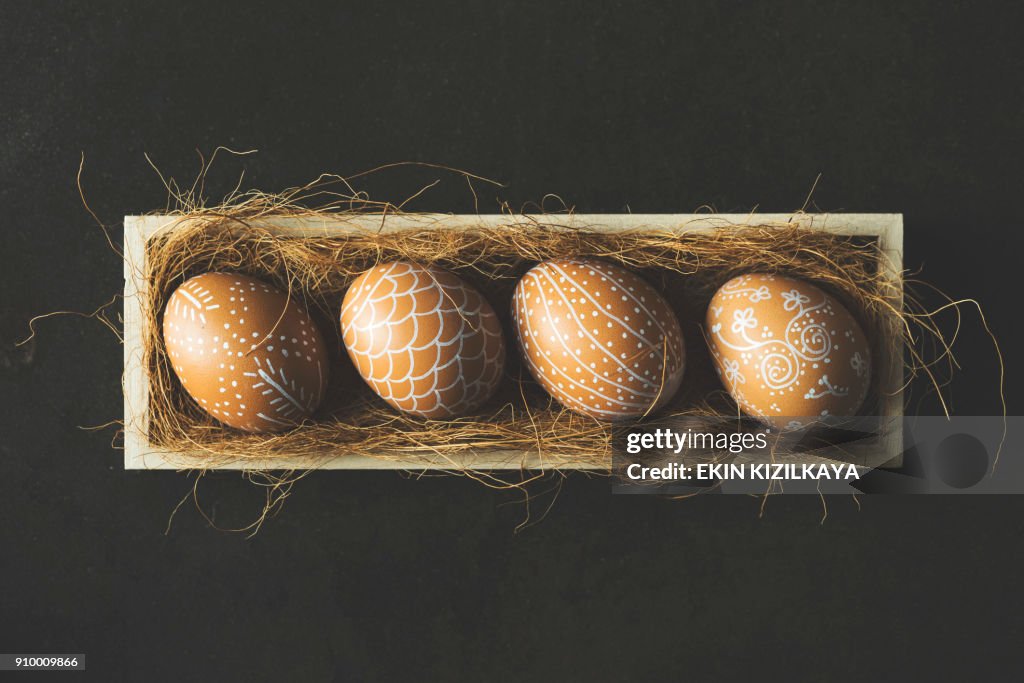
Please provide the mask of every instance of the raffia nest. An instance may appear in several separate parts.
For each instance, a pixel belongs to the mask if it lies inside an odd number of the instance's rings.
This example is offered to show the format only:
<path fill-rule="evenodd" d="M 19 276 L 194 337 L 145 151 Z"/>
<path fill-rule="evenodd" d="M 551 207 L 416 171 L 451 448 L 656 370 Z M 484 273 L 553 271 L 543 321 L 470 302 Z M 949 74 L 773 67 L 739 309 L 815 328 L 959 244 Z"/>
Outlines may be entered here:
<path fill-rule="evenodd" d="M 638 271 L 669 297 L 680 319 L 687 342 L 687 374 L 683 388 L 660 415 L 729 416 L 739 412 L 713 373 L 700 325 L 712 292 L 732 276 L 749 271 L 784 273 L 812 281 L 838 297 L 862 323 L 877 356 L 892 352 L 894 339 L 906 342 L 908 375 L 926 371 L 946 355 L 940 342 L 931 362 L 919 351 L 921 338 L 943 339 L 929 316 L 898 305 L 902 291 L 882 273 L 884 257 L 875 241 L 815 231 L 785 223 L 723 228 L 713 233 L 679 234 L 656 229 L 613 233 L 568 226 L 565 214 L 540 214 L 530 220 L 510 214 L 507 225 L 461 229 L 423 227 L 399 232 L 360 231 L 341 236 L 303 237 L 281 234 L 267 227 L 282 219 L 338 220 L 395 213 L 397 206 L 370 202 L 358 195 L 336 195 L 312 209 L 299 198 L 324 195 L 320 182 L 280 195 L 253 193 L 233 196 L 218 207 L 185 206 L 177 212 L 182 221 L 148 241 L 146 273 L 149 297 L 144 302 L 144 366 L 149 375 L 149 439 L 153 445 L 190 455 L 189 467 L 215 467 L 230 461 L 304 461 L 313 469 L 326 458 L 348 453 L 466 471 L 477 451 L 494 449 L 540 459 L 547 467 L 608 470 L 616 431 L 624 429 L 564 410 L 534 383 L 512 352 L 501 389 L 481 413 L 455 420 L 429 421 L 400 414 L 379 400 L 354 371 L 344 354 L 337 322 L 341 299 L 352 279 L 378 262 L 403 259 L 436 264 L 454 271 L 484 292 L 506 325 L 511 291 L 518 278 L 535 263 L 555 256 L 597 256 Z M 332 387 L 315 419 L 280 435 L 252 435 L 226 428 L 207 415 L 186 395 L 171 369 L 161 337 L 162 311 L 169 296 L 186 278 L 208 271 L 240 272 L 270 281 L 306 302 L 333 349 Z M 874 386 L 865 405 L 864 414 L 875 414 L 880 391 Z"/>

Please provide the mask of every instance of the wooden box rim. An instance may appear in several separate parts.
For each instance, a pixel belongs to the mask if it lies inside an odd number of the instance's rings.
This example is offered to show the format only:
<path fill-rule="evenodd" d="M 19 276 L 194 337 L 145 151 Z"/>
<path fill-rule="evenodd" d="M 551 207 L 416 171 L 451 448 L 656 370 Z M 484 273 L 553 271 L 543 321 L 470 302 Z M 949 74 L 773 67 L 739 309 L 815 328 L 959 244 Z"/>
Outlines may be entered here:
<path fill-rule="evenodd" d="M 684 232 L 708 232 L 725 227 L 739 227 L 788 222 L 831 233 L 876 238 L 884 257 L 881 274 L 895 286 L 893 305 L 902 310 L 903 214 L 841 213 L 801 214 L 570 214 L 537 216 L 500 214 L 492 215 L 410 214 L 328 218 L 270 218 L 260 221 L 261 227 L 302 236 L 327 236 L 363 230 L 392 231 L 416 228 L 449 228 L 494 227 L 524 221 L 609 232 L 644 229 Z M 179 470 L 194 467 L 188 454 L 161 449 L 148 443 L 149 383 L 142 361 L 143 302 L 147 294 L 145 245 L 152 236 L 190 219 L 174 215 L 125 216 L 124 223 L 124 419 L 125 423 L 124 466 L 126 470 Z M 892 347 L 878 365 L 882 418 L 892 418 L 871 460 L 874 464 L 898 462 L 903 443 L 902 429 L 904 372 L 902 341 L 895 336 L 889 340 Z M 491 449 L 477 453 L 465 464 L 468 468 L 482 470 L 519 469 L 548 469 L 542 455 L 518 451 Z M 320 459 L 314 466 L 318 469 L 381 469 L 406 470 L 443 469 L 411 460 L 387 460 L 366 456 L 348 454 Z M 250 470 L 286 470 L 311 468 L 310 461 L 299 458 L 263 462 L 247 460 L 230 462 L 217 469 Z"/>

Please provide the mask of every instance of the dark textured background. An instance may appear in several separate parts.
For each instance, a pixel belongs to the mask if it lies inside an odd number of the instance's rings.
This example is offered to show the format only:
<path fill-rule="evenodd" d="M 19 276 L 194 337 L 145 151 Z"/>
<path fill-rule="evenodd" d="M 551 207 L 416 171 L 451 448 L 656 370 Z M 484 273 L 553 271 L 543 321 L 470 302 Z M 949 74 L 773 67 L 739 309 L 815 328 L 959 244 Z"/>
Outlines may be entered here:
<path fill-rule="evenodd" d="M 222 166 L 221 186 L 245 166 L 250 184 L 271 190 L 306 181 L 323 170 L 350 173 L 405 158 L 460 166 L 509 184 L 499 195 L 515 205 L 553 191 L 584 212 L 687 212 L 706 202 L 721 210 L 789 210 L 799 207 L 818 172 L 825 174 L 814 200 L 825 210 L 905 212 L 907 263 L 953 295 L 980 298 L 1007 350 L 1010 411 L 1020 413 L 1019 235 L 1024 106 L 1019 11 L 980 3 L 666 3 L 660 9 L 623 2 L 282 4 L 211 9 L 204 3 L 38 3 L 0 2 L 0 584 L 0 652 L 84 651 L 95 680 L 318 680 L 628 680 L 760 677 L 782 667 L 796 680 L 884 680 L 910 669 L 916 679 L 1007 680 L 1020 673 L 1024 499 L 992 497 L 876 497 L 832 500 L 826 523 L 815 498 L 774 498 L 761 518 L 756 499 L 717 496 L 683 502 L 611 496 L 605 480 L 571 476 L 546 521 L 516 535 L 524 510 L 514 497 L 457 479 L 410 480 L 388 473 L 318 473 L 299 484 L 283 512 L 252 539 L 213 530 L 187 505 L 164 536 L 167 517 L 191 483 L 175 473 L 125 473 L 109 434 L 78 429 L 120 417 L 121 347 L 97 322 L 50 318 L 28 351 L 12 349 L 32 315 L 56 309 L 91 310 L 122 288 L 121 265 L 79 203 L 73 180 L 83 150 L 88 199 L 105 222 L 163 206 L 164 190 L 142 156 L 147 151 L 166 174 L 187 179 L 196 169 L 195 147 L 259 148 L 258 155 Z M 954 406 L 962 413 L 988 414 L 997 408 L 996 366 L 975 317 L 967 316 L 959 348 L 963 378 L 953 386 Z M 236 476 L 210 478 L 200 492 L 221 525 L 242 524 L 258 509 L 259 495 Z M 368 185 L 377 197 L 402 198 L 441 173 L 396 170 Z M 450 179 L 412 206 L 455 211 L 470 209 L 464 185 Z"/>

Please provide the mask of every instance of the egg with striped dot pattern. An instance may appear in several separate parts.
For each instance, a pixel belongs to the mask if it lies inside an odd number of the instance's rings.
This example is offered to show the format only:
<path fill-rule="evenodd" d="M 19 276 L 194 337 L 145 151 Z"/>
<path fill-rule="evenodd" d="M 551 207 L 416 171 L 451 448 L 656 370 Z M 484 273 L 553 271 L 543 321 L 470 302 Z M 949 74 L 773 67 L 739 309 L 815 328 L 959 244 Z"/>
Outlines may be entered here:
<path fill-rule="evenodd" d="M 506 351 L 500 323 L 491 306 L 481 294 L 454 274 L 438 267 L 397 260 L 379 265 L 358 276 L 351 284 L 343 300 L 340 319 L 345 347 L 358 372 L 375 392 L 395 409 L 424 418 L 447 419 L 478 411 L 494 393 L 502 377 Z"/>
<path fill-rule="evenodd" d="M 681 386 L 685 363 L 685 344 L 678 320 L 665 299 L 642 278 L 621 267 L 597 259 L 585 258 L 565 258 L 546 261 L 529 270 L 516 286 L 512 305 L 513 323 L 521 353 L 532 375 L 554 398 L 568 408 L 601 420 L 615 421 L 641 417 L 665 405 Z"/>
<path fill-rule="evenodd" d="M 212 272 L 193 277 L 174 290 L 165 307 L 163 321 L 164 342 L 171 366 L 187 392 L 207 413 L 226 425 L 250 432 L 276 432 L 290 428 L 312 415 L 321 403 L 328 381 L 329 365 L 322 336 L 306 310 L 286 294 L 262 281 L 245 275 Z"/>

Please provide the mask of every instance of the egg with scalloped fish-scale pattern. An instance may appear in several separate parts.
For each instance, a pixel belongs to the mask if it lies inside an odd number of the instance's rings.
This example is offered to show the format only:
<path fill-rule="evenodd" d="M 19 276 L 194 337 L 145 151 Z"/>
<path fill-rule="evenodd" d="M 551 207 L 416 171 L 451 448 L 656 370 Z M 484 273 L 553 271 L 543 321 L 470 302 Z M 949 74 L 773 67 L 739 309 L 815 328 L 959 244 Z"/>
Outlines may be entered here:
<path fill-rule="evenodd" d="M 503 376 L 506 353 L 501 324 L 489 303 L 479 292 L 452 273 L 441 268 L 404 261 L 396 261 L 378 265 L 357 277 L 346 292 L 341 308 L 340 323 L 345 347 L 358 372 L 372 389 L 393 408 L 422 418 L 449 419 L 479 411 L 496 391 Z"/>

